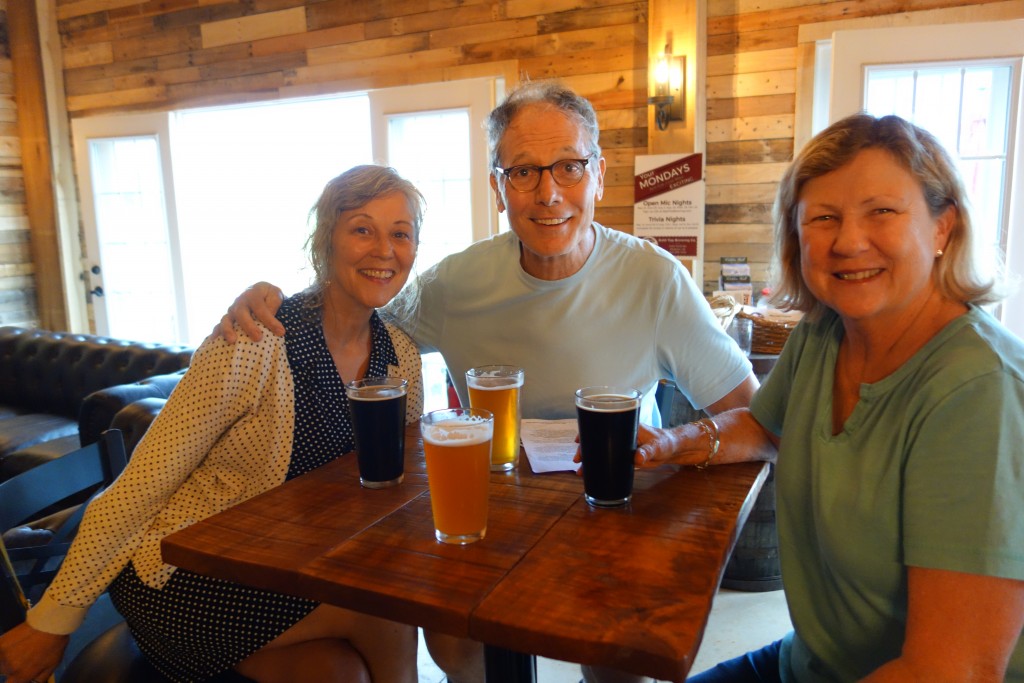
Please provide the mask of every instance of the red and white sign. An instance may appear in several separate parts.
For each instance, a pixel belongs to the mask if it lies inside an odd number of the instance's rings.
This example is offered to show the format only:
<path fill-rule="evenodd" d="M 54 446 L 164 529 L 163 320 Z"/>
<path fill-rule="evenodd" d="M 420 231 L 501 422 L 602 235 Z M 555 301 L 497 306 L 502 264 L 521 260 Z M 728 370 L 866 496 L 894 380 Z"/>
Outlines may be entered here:
<path fill-rule="evenodd" d="M 703 160 L 701 154 L 680 155 L 663 154 L 659 155 L 640 155 L 635 158 L 634 207 L 634 234 L 657 244 L 687 263 L 699 287 L 701 283 L 701 262 L 703 258 L 703 233 L 705 198 L 705 184 L 703 178 Z"/>

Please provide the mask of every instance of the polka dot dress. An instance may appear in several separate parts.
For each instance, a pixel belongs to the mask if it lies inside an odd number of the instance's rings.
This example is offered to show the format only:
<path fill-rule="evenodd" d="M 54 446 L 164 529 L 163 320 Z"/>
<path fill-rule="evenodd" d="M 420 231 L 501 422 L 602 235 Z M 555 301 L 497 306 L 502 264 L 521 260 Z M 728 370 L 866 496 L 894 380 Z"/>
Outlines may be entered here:
<path fill-rule="evenodd" d="M 109 591 L 116 608 L 124 615 L 141 650 L 163 674 L 175 681 L 203 681 L 231 668 L 302 619 L 316 606 L 315 602 L 265 591 L 177 569 L 161 589 L 150 587 L 141 580 L 130 562 L 111 585 Z M 286 478 L 296 477 L 354 449 L 347 396 L 322 334 L 319 310 L 305 307 L 305 294 L 287 299 L 277 315 L 287 330 L 285 346 L 294 384 L 294 442 Z M 371 317 L 372 345 L 367 376 L 385 376 L 389 366 L 399 365 L 392 338 L 376 313 Z"/>

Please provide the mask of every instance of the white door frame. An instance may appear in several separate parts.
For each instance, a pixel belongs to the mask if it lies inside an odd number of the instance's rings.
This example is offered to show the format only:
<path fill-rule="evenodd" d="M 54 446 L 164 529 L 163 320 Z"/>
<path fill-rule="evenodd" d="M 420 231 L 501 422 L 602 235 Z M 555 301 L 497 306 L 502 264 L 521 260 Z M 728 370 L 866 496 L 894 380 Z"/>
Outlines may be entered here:
<path fill-rule="evenodd" d="M 170 148 L 170 114 L 166 112 L 153 112 L 72 119 L 72 137 L 85 250 L 82 256 L 82 270 L 86 279 L 86 292 L 103 286 L 103 278 L 89 152 L 89 141 L 95 139 L 152 136 L 157 138 L 159 149 L 171 263 L 171 271 L 176 293 L 183 290 L 183 277 L 178 240 L 177 218 Z M 97 335 L 107 335 L 109 331 L 105 300 L 97 302 L 94 296 L 92 300 Z M 179 327 L 186 321 L 184 302 L 175 293 L 175 298 Z M 93 272 L 94 267 L 100 268 L 98 273 Z M 186 331 L 180 328 L 179 335 Z"/>
<path fill-rule="evenodd" d="M 373 158 L 384 164 L 388 158 L 387 115 L 449 110 L 466 108 L 469 112 L 470 174 L 471 197 L 490 198 L 488 149 L 483 130 L 483 122 L 495 105 L 497 94 L 498 78 L 477 78 L 381 89 L 369 91 L 373 139 Z M 472 203 L 472 241 L 478 241 L 498 233 L 498 219 L 496 203 L 486 200 Z"/>

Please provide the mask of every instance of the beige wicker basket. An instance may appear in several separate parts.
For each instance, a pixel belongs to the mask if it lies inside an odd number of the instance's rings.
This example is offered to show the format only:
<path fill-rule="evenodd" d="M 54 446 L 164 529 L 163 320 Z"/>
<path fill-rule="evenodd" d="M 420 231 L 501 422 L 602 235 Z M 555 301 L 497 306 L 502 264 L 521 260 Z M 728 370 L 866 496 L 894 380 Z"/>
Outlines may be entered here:
<path fill-rule="evenodd" d="M 741 306 L 732 296 L 726 295 L 719 295 L 707 300 L 719 323 L 723 329 L 727 329 L 734 318 L 740 310 Z"/>
<path fill-rule="evenodd" d="M 798 324 L 793 321 L 781 321 L 769 320 L 759 313 L 749 313 L 742 311 L 736 315 L 752 320 L 752 326 L 751 352 L 755 353 L 776 355 L 780 353 L 793 328 Z"/>

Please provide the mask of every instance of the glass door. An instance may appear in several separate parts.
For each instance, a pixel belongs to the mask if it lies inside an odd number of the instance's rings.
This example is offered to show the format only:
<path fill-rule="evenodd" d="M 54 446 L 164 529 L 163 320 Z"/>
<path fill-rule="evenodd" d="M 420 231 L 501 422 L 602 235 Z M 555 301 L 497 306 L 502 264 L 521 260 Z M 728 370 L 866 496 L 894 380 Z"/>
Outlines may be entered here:
<path fill-rule="evenodd" d="M 82 276 L 86 283 L 87 300 L 92 302 L 96 333 L 129 340 L 185 343 L 183 304 L 178 295 L 181 272 L 174 241 L 173 190 L 169 180 L 166 116 L 143 115 L 92 119 L 77 119 L 72 123 L 84 231 L 85 251 Z"/>
<path fill-rule="evenodd" d="M 483 127 L 484 119 L 494 106 L 496 96 L 494 79 L 474 79 L 375 91 L 370 93 L 372 118 L 374 122 L 374 158 L 383 160 L 416 185 L 425 196 L 427 205 L 415 270 L 422 272 L 448 255 L 462 250 L 474 242 L 498 232 L 496 205 L 489 197 L 487 146 Z M 432 353 L 422 356 L 426 410 L 446 407 L 448 403 L 445 379 L 447 370 L 439 353 Z"/>

